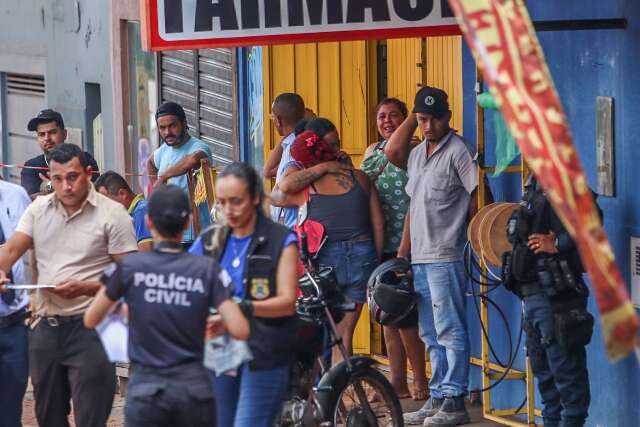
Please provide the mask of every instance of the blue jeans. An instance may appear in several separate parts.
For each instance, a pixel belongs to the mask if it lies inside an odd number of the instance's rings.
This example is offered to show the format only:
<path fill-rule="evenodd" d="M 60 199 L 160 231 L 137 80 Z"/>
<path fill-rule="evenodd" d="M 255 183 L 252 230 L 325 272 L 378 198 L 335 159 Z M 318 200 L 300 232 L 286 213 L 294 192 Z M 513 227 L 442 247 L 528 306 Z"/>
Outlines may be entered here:
<path fill-rule="evenodd" d="M 28 328 L 21 321 L 0 329 L 0 376 L 1 380 L 0 391 L 0 427 L 14 427 L 21 426 L 22 402 L 27 385 L 28 373 Z"/>
<path fill-rule="evenodd" d="M 210 375 L 212 379 L 216 403 L 217 426 L 222 427 L 270 427 L 281 409 L 289 381 L 289 366 L 260 370 L 250 370 L 248 364 L 244 364 L 236 376 L 224 375 L 217 376 L 210 370 Z"/>
<path fill-rule="evenodd" d="M 524 319 L 526 324 L 527 338 L 526 346 L 534 375 L 538 381 L 538 387 L 544 407 L 542 412 L 545 427 L 574 427 L 583 426 L 588 414 L 588 410 L 590 402 L 590 393 L 586 357 L 586 352 L 584 346 L 568 350 L 559 344 L 555 338 L 554 317 L 551 305 L 546 295 L 542 294 L 536 294 L 523 299 L 524 311 Z"/>
<path fill-rule="evenodd" d="M 363 304 L 366 300 L 367 283 L 371 274 L 377 265 L 378 260 L 374 244 L 372 240 L 350 240 L 348 241 L 326 242 L 320 252 L 318 258 L 319 265 L 331 266 L 335 268 L 337 282 L 340 290 L 347 298 L 356 303 Z"/>
<path fill-rule="evenodd" d="M 432 375 L 429 385 L 432 396 L 436 398 L 464 396 L 467 392 L 469 371 L 469 362 L 470 352 L 466 314 L 466 300 L 465 293 L 468 283 L 462 261 L 424 264 L 413 264 L 414 285 L 418 298 L 417 304 L 419 320 L 419 333 L 429 352 Z"/>

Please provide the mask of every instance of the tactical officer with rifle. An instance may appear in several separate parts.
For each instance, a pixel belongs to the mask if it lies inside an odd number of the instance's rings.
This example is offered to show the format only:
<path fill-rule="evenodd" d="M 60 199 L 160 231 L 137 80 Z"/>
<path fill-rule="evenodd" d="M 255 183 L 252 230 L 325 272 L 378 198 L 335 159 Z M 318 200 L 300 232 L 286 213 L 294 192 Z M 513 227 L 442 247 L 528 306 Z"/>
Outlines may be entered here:
<path fill-rule="evenodd" d="M 545 427 L 564 426 L 582 426 L 587 418 L 590 396 L 585 347 L 590 341 L 593 329 L 593 317 L 586 309 L 589 291 L 582 278 L 584 271 L 575 243 L 562 224 L 535 178 L 531 177 L 527 183 L 522 201 L 509 220 L 507 228 L 507 237 L 513 246 L 511 251 L 503 254 L 503 281 L 506 287 L 522 300 L 524 313 L 523 327 L 527 335 L 526 348 L 544 405 L 543 416 Z"/>

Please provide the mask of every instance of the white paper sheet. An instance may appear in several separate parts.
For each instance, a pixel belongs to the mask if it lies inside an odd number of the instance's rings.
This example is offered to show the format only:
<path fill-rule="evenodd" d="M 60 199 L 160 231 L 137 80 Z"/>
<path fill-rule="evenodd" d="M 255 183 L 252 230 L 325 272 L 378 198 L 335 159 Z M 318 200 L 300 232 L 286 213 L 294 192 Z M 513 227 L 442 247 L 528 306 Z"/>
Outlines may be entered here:
<path fill-rule="evenodd" d="M 6 289 L 15 290 L 34 289 L 55 288 L 55 285 L 41 284 L 43 285 L 35 284 L 8 284 L 3 286 Z"/>
<path fill-rule="evenodd" d="M 128 336 L 129 332 L 127 319 L 121 313 L 117 312 L 108 314 L 107 316 L 96 328 L 106 353 L 110 361 L 116 363 L 129 363 L 128 352 Z"/>

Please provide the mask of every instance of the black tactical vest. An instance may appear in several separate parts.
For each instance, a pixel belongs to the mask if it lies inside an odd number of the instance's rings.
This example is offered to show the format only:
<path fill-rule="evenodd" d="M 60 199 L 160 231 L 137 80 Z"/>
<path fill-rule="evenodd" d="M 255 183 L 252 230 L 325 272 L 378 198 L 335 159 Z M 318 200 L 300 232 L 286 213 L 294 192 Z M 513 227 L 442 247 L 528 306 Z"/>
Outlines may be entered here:
<path fill-rule="evenodd" d="M 574 298 L 576 293 L 583 297 L 588 292 L 581 277 L 584 270 L 577 250 L 572 240 L 570 248 L 562 250 L 557 255 L 543 254 L 536 255 L 528 248 L 528 236 L 535 233 L 546 234 L 552 231 L 558 236 L 565 236 L 570 240 L 567 231 L 544 194 L 543 190 L 532 177 L 527 185 L 526 190 L 519 208 L 515 210 L 508 226 L 507 235 L 513 246 L 509 257 L 508 276 L 505 281 L 508 288 L 518 294 L 522 285 L 541 285 L 540 290 L 550 291 L 549 286 L 557 288 L 557 294 L 550 295 L 553 299 Z M 566 267 L 564 271 L 559 267 L 550 270 L 547 265 L 560 266 L 563 262 Z M 544 277 L 555 284 L 545 286 L 540 279 Z M 503 266 L 503 274 L 505 274 L 506 266 Z"/>
<path fill-rule="evenodd" d="M 270 220 L 259 213 L 254 232 L 246 254 L 245 270 L 243 274 L 243 283 L 245 298 L 255 301 L 261 301 L 275 296 L 277 291 L 276 282 L 277 266 L 284 247 L 284 243 L 291 230 Z M 248 343 L 254 359 L 250 363 L 251 369 L 269 369 L 287 365 L 291 362 L 293 354 L 295 317 L 291 316 L 276 318 L 262 318 L 253 316 L 250 320 L 251 331 Z M 227 226 L 220 227 L 212 226 L 203 232 L 203 241 L 204 253 L 219 261 L 221 260 L 231 229 Z"/>

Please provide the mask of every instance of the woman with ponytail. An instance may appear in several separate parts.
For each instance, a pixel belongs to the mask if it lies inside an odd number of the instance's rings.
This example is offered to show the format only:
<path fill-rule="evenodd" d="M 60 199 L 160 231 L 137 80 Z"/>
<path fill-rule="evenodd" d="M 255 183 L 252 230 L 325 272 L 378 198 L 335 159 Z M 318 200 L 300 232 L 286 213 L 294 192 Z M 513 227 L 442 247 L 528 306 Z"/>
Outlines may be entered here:
<path fill-rule="evenodd" d="M 297 268 L 299 260 L 295 236 L 290 229 L 274 222 L 264 214 L 263 202 L 264 196 L 262 183 L 256 171 L 246 163 L 236 162 L 225 167 L 216 180 L 216 196 L 218 212 L 222 218 L 218 218 L 217 224 L 204 231 L 192 247 L 191 252 L 208 255 L 216 259 L 230 277 L 234 293 L 250 322 L 251 329 L 248 344 L 252 358 L 233 371 L 213 376 L 218 426 L 249 427 L 270 426 L 281 407 L 289 382 L 289 369 L 294 351 L 295 327 L 294 319 L 298 275 Z M 221 322 L 216 322 L 210 326 L 210 337 L 224 333 Z"/>

